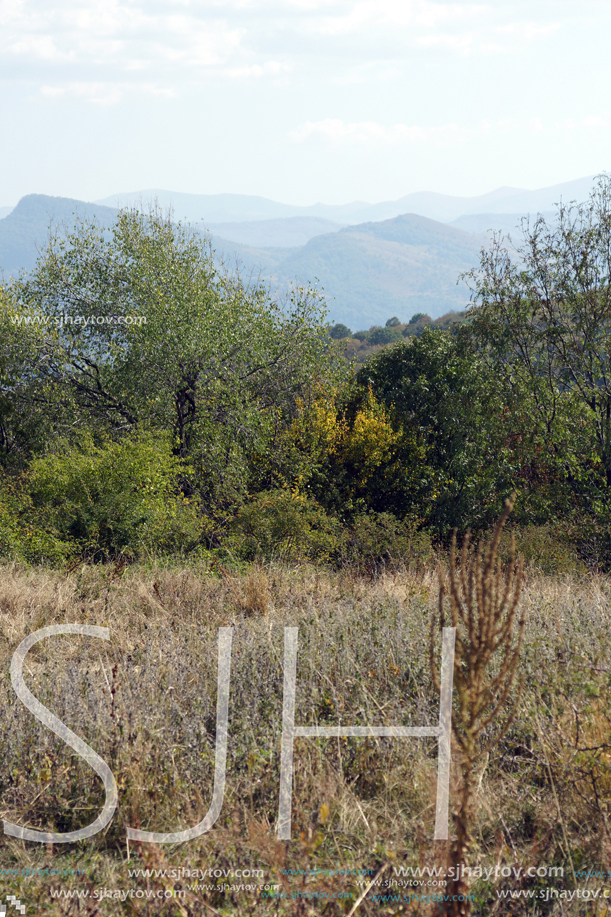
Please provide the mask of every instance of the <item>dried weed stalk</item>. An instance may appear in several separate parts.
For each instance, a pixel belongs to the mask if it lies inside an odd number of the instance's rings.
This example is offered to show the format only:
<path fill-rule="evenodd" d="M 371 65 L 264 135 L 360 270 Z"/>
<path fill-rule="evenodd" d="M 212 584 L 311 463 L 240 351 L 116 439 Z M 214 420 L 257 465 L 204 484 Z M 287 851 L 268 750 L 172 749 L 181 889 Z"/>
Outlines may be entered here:
<path fill-rule="evenodd" d="M 439 627 L 446 627 L 445 596 L 449 594 L 450 626 L 456 628 L 454 671 L 454 686 L 458 703 L 453 711 L 452 730 L 454 741 L 459 750 L 462 780 L 454 816 L 455 836 L 449 852 L 449 865 L 463 864 L 471 846 L 477 771 L 481 760 L 509 729 L 517 708 L 516 702 L 508 717 L 486 740 L 481 741 L 489 726 L 502 717 L 516 674 L 525 622 L 523 612 L 515 628 L 523 574 L 523 560 L 516 561 L 513 539 L 509 567 L 504 573 L 497 551 L 503 528 L 513 508 L 513 500 L 507 500 L 502 514 L 495 527 L 492 539 L 486 547 L 480 542 L 476 552 L 470 555 L 471 540 L 468 531 L 464 539 L 458 568 L 456 564 L 456 532 L 453 536 L 449 560 L 449 581 L 440 573 L 439 610 Z M 452 879 L 448 887 L 449 895 L 464 899 L 444 902 L 441 913 L 455 917 L 468 914 L 470 909 L 467 884 L 460 874 Z M 436 688 L 440 688 L 434 661 L 435 622 L 432 622 L 430 648 L 431 671 Z"/>

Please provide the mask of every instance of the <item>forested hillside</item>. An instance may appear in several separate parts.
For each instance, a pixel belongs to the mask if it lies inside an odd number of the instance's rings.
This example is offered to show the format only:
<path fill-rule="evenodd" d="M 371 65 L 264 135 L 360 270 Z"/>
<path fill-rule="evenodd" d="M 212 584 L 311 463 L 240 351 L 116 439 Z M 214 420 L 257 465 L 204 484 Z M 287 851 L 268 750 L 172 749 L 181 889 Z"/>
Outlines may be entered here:
<path fill-rule="evenodd" d="M 411 214 L 406 214 L 390 220 L 346 227 L 335 234 L 316 237 L 300 250 L 283 259 L 276 269 L 277 275 L 286 281 L 290 277 L 301 279 L 319 278 L 329 300 L 330 318 L 351 325 L 364 325 L 363 318 L 368 315 L 372 325 L 396 313 L 406 317 L 418 311 L 426 312 L 434 318 L 453 309 L 463 309 L 468 301 L 468 289 L 457 284 L 459 274 L 477 265 L 481 247 L 487 243 L 485 238 L 471 235 L 441 223 Z"/>

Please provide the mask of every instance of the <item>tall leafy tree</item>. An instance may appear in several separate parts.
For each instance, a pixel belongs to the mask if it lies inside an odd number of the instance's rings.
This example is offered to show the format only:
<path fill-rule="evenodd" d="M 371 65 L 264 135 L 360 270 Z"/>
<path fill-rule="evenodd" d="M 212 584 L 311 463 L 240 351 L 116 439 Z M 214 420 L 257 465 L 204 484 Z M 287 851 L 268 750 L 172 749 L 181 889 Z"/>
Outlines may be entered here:
<path fill-rule="evenodd" d="M 358 376 L 360 384 L 370 388 L 395 419 L 395 424 L 414 431 L 424 445 L 424 454 L 418 469 L 420 514 L 442 536 L 454 527 L 478 526 L 487 522 L 496 513 L 504 495 L 511 490 L 514 475 L 503 416 L 505 408 L 496 379 L 465 337 L 441 330 L 427 328 L 420 337 L 386 348 L 365 364 Z"/>
<path fill-rule="evenodd" d="M 111 231 L 83 222 L 69 237 L 54 237 L 32 273 L 15 281 L 9 292 L 17 310 L 39 315 L 47 332 L 39 345 L 38 398 L 51 392 L 63 405 L 68 430 L 75 424 L 120 434 L 137 428 L 159 428 L 171 434 L 176 455 L 191 460 L 201 498 L 209 510 L 246 492 L 249 452 L 263 449 L 273 436 L 273 429 L 292 410 L 296 397 L 314 376 L 331 371 L 322 302 L 312 290 L 297 288 L 281 306 L 262 286 L 244 284 L 238 276 L 218 267 L 208 242 L 155 210 L 147 214 L 124 209 Z"/>
<path fill-rule="evenodd" d="M 600 176 L 587 203 L 561 205 L 551 223 L 540 216 L 532 223 L 523 223 L 523 240 L 516 245 L 498 235 L 489 249 L 483 249 L 479 268 L 467 275 L 476 307 L 470 311 L 470 329 L 480 353 L 522 404 L 523 435 L 532 439 L 531 451 L 537 448 L 542 459 L 567 485 L 575 496 L 593 510 L 608 505 L 611 497 L 611 175 Z"/>
<path fill-rule="evenodd" d="M 75 417 L 53 390 L 49 375 L 58 344 L 54 326 L 47 326 L 38 309 L 25 308 L 17 302 L 10 289 L 0 286 L 0 466 L 6 471 L 15 473 L 23 469 L 34 455 L 46 446 L 63 417 L 68 426 L 74 423 Z"/>

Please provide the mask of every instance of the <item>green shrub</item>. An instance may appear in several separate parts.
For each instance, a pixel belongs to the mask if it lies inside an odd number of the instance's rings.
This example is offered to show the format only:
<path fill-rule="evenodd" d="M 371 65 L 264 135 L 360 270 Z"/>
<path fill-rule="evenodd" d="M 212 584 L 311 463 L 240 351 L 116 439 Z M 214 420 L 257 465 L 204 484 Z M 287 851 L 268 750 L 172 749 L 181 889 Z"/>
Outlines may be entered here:
<path fill-rule="evenodd" d="M 35 526 L 63 542 L 71 543 L 81 552 L 100 560 L 121 555 L 134 557 L 149 552 L 189 549 L 197 543 L 201 529 L 198 501 L 187 499 L 179 492 L 178 483 L 188 470 L 181 461 L 172 455 L 168 439 L 158 435 L 94 445 L 91 441 L 84 441 L 79 448 L 71 448 L 34 460 L 29 471 L 29 490 L 32 501 L 32 515 Z"/>
<path fill-rule="evenodd" d="M 611 573 L 611 533 L 604 513 L 600 513 L 600 516 L 577 514 L 569 528 L 570 536 L 570 544 L 579 561 L 589 569 L 599 573 Z"/>
<path fill-rule="evenodd" d="M 34 525 L 27 518 L 32 512 L 32 502 L 28 493 L 17 486 L 18 482 L 12 482 L 3 475 L 0 481 L 0 558 L 35 563 L 47 563 L 56 564 L 66 560 L 73 549 L 70 544 Z"/>
<path fill-rule="evenodd" d="M 523 557 L 526 567 L 530 566 L 547 575 L 569 574 L 578 575 L 587 572 L 587 566 L 579 555 L 573 532 L 566 528 L 555 526 L 544 526 L 529 525 L 512 529 L 517 553 Z M 509 562 L 510 556 L 511 532 L 503 532 L 501 540 L 499 554 L 504 563 Z"/>
<path fill-rule="evenodd" d="M 385 567 L 431 558 L 433 552 L 429 533 L 418 530 L 416 521 L 412 519 L 400 520 L 388 512 L 363 514 L 357 517 L 346 540 L 343 557 L 344 562 L 360 568 L 378 572 Z"/>
<path fill-rule="evenodd" d="M 327 515 L 321 506 L 314 500 L 285 489 L 259 493 L 252 501 L 241 508 L 231 527 L 232 536 L 228 542 L 245 559 L 279 559 L 285 561 L 313 560 L 327 562 L 333 559 L 341 550 L 343 534 L 340 523 Z"/>

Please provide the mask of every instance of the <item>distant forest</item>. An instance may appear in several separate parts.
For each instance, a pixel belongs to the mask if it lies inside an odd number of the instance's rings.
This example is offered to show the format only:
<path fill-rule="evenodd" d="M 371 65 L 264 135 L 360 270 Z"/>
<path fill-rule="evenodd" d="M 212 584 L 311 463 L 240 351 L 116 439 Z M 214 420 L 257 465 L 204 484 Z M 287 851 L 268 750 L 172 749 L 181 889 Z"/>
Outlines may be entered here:
<path fill-rule="evenodd" d="M 395 316 L 388 318 L 383 326 L 374 325 L 366 330 L 353 331 L 341 322 L 329 327 L 329 336 L 334 340 L 343 341 L 346 358 L 361 364 L 385 347 L 412 336 L 420 337 L 423 331 L 437 329 L 449 330 L 462 323 L 467 315 L 466 311 L 460 312 L 451 311 L 433 320 L 428 314 L 419 312 L 413 314 L 408 322 L 402 322 Z"/>

